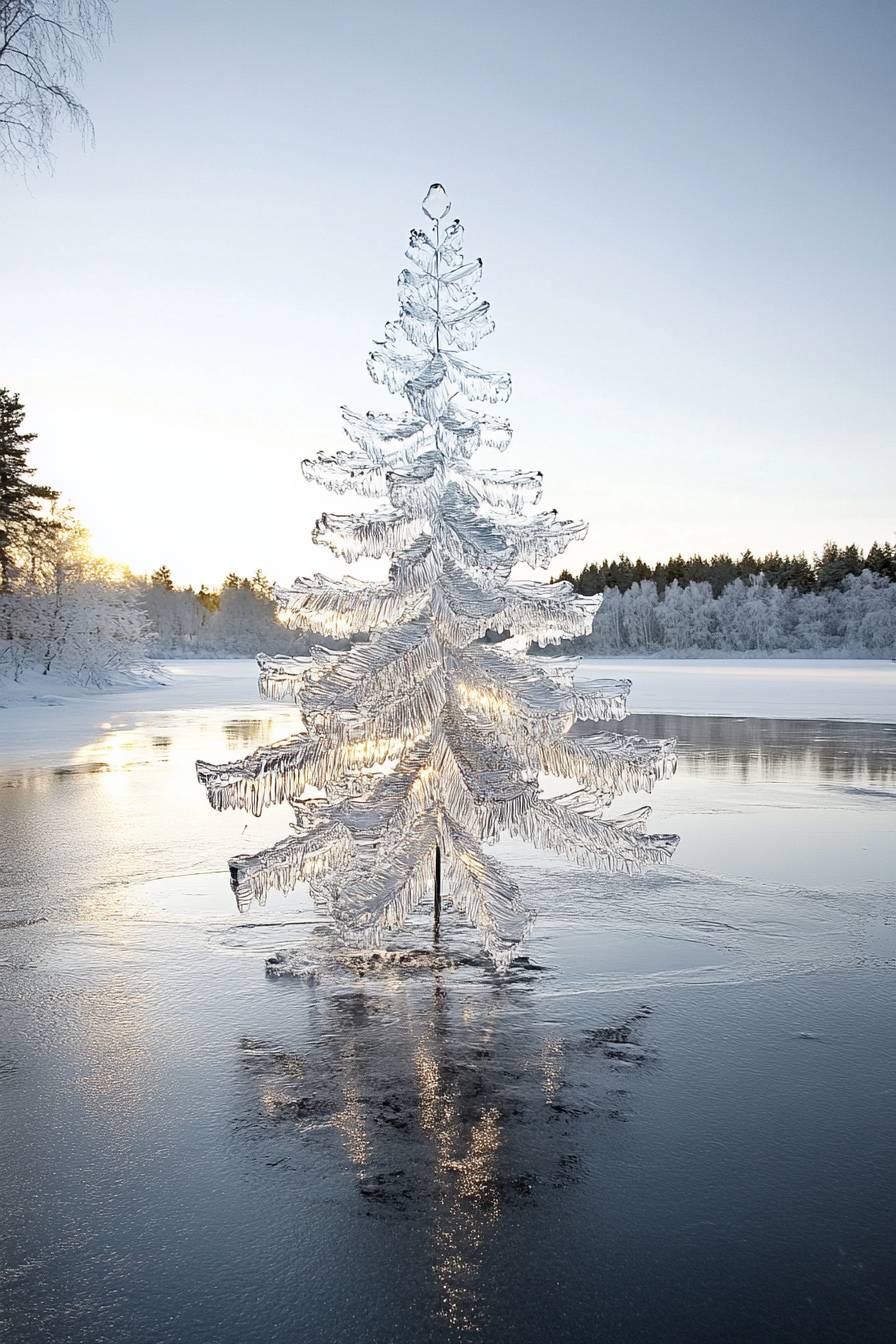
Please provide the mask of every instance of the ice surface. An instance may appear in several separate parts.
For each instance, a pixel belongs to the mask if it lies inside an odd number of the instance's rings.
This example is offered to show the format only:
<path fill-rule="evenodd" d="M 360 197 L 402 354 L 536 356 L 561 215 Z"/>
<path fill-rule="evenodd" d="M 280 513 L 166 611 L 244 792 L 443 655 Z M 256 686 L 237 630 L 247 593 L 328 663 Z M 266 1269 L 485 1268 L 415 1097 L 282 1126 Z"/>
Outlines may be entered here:
<path fill-rule="evenodd" d="M 302 464 L 307 480 L 335 491 L 382 499 L 376 513 L 322 513 L 312 538 L 349 563 L 363 557 L 391 559 L 387 583 L 304 578 L 274 594 L 290 627 L 339 636 L 369 634 L 344 654 L 316 648 L 309 658 L 259 658 L 261 695 L 297 705 L 295 736 L 229 764 L 196 766 L 213 807 L 253 812 L 286 800 L 296 808 L 296 836 L 230 862 L 239 910 L 306 879 L 351 945 L 371 949 L 433 895 L 436 858 L 453 907 L 477 927 L 496 966 L 505 970 L 525 935 L 530 919 L 517 887 L 481 846 L 504 834 L 551 849 L 594 869 L 627 874 L 669 859 L 676 837 L 646 834 L 647 808 L 608 820 L 601 812 L 621 791 L 648 791 L 675 771 L 674 741 L 651 741 L 593 730 L 571 737 L 575 723 L 624 718 L 629 682 L 616 680 L 577 687 L 571 660 L 528 660 L 528 642 L 542 646 L 589 632 L 602 599 L 582 597 L 568 584 L 510 583 L 515 564 L 543 567 L 588 531 L 585 522 L 559 520 L 555 511 L 526 515 L 542 496 L 542 473 L 473 468 L 468 461 L 481 446 L 505 450 L 511 439 L 509 423 L 481 414 L 476 403 L 504 403 L 511 393 L 510 375 L 481 370 L 461 358 L 494 329 L 487 302 L 478 299 L 481 261 L 464 262 L 460 224 L 441 225 L 451 206 L 441 185 L 433 185 L 422 207 L 432 226 L 413 233 L 398 284 L 399 313 L 368 357 L 371 377 L 410 404 L 401 416 L 342 414 L 351 449 Z M 582 788 L 562 797 L 544 797 L 542 776 L 575 780 Z M 490 631 L 510 637 L 501 646 L 479 643 Z"/>
<path fill-rule="evenodd" d="M 438 951 L 423 918 L 373 952 L 342 950 L 329 921 L 313 914 L 304 886 L 240 917 L 221 871 L 221 855 L 271 846 L 290 830 L 274 812 L 243 832 L 243 813 L 211 814 L 185 767 L 198 754 L 219 761 L 289 732 L 287 705 L 254 704 L 253 664 L 196 662 L 173 665 L 172 686 L 21 707 L 24 725 L 46 721 L 56 754 L 44 768 L 4 778 L 4 857 L 14 878 L 5 891 L 4 1124 L 9 1344 L 35 1344 L 35 1321 L 71 1343 L 177 1344 L 186 1338 L 228 1344 L 488 1340 L 490 1344 L 591 1340 L 595 1321 L 611 1320 L 610 1337 L 681 1342 L 727 1337 L 734 1319 L 744 1337 L 767 1338 L 771 1318 L 789 1341 L 819 1337 L 889 1342 L 893 1317 L 893 1101 L 885 1063 L 893 1055 L 892 946 L 873 952 L 880 931 L 892 933 L 894 734 L 844 724 L 690 719 L 638 726 L 644 736 L 686 738 L 675 786 L 662 791 L 660 831 L 683 832 L 676 863 L 637 878 L 578 869 L 519 838 L 493 850 L 539 916 L 526 952 L 503 980 L 490 974 L 460 916 L 446 911 Z M 56 771 L 76 744 L 101 773 Z M 722 678 L 684 667 L 711 705 Z M 787 669 L 758 663 L 755 681 L 785 687 Z M 72 724 L 82 702 L 92 716 L 76 741 Z M 10 710 L 5 746 L 17 743 L 18 711 Z M 457 1302 L 469 1329 L 444 1319 Z"/>

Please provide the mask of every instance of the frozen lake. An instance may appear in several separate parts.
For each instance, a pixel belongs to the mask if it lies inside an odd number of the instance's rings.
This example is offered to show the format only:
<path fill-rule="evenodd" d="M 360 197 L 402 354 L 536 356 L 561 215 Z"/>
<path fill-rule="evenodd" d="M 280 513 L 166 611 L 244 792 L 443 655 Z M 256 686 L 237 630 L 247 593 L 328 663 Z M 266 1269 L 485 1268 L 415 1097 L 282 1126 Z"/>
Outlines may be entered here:
<path fill-rule="evenodd" d="M 674 864 L 643 879 L 594 877 L 516 842 L 500 846 L 538 916 L 526 958 L 502 981 L 479 956 L 475 939 L 447 915 L 435 950 L 424 917 L 401 939 L 402 956 L 367 965 L 342 954 L 302 890 L 239 918 L 224 870 L 227 856 L 282 837 L 291 814 L 274 808 L 259 821 L 211 812 L 192 772 L 196 756 L 219 761 L 289 732 L 290 711 L 254 704 L 245 663 L 228 677 L 198 665 L 170 689 L 23 708 L 9 735 L 2 794 L 5 844 L 3 912 L 4 1339 L 12 1344 L 132 1344 L 480 1340 L 536 1342 L 891 1341 L 896 1309 L 896 1049 L 893 978 L 896 961 L 896 726 L 869 708 L 832 717 L 772 694 L 760 664 L 746 689 L 761 699 L 762 718 L 735 696 L 701 717 L 683 680 L 665 703 L 648 686 L 620 731 L 681 739 L 679 773 L 653 797 L 655 829 L 682 835 Z M 777 684 L 805 704 L 812 694 L 780 669 Z M 886 664 L 863 670 L 892 688 Z"/>

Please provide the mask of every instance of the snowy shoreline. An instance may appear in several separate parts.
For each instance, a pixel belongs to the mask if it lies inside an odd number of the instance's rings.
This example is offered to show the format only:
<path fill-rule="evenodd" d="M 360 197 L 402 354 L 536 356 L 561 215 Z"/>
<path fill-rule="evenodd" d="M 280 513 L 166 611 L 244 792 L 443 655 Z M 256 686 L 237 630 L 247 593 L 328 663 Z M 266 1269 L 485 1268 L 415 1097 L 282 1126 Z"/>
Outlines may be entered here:
<path fill-rule="evenodd" d="M 604 677 L 627 678 L 633 682 L 628 704 L 629 712 L 806 720 L 819 719 L 896 723 L 896 662 L 885 660 L 850 660 L 790 658 L 660 659 L 652 657 L 625 659 L 582 659 L 575 681 L 585 689 L 589 680 Z"/>
<path fill-rule="evenodd" d="M 613 658 L 582 658 L 576 681 L 585 691 L 590 681 L 608 677 L 633 681 L 629 712 L 784 719 L 832 719 L 877 723 L 896 723 L 896 662 L 880 660 L 788 659 Z M 84 746 L 113 730 L 131 729 L 166 716 L 194 711 L 233 709 L 252 717 L 289 708 L 260 701 L 257 689 L 257 668 L 253 659 L 179 660 L 159 662 L 157 681 L 141 677 L 102 691 L 72 686 L 56 679 L 33 674 L 21 682 L 0 681 L 0 767 L 6 771 L 67 765 Z"/>

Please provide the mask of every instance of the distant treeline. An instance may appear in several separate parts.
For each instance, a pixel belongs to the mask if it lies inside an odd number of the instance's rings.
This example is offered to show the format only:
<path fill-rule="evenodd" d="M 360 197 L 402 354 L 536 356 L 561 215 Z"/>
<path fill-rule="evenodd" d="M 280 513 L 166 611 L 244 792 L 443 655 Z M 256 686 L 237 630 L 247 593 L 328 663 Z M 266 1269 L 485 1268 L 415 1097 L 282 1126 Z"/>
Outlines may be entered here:
<path fill-rule="evenodd" d="M 249 579 L 230 573 L 219 590 L 202 587 L 198 590 L 176 588 L 168 568 L 162 565 L 144 584 L 140 596 L 140 605 L 148 618 L 152 655 L 166 657 L 192 657 L 254 656 L 260 651 L 272 654 L 306 654 L 311 643 L 330 643 L 320 637 L 294 633 L 278 619 L 271 583 L 259 570 Z"/>
<path fill-rule="evenodd" d="M 564 569 L 556 581 L 567 580 L 583 595 L 592 595 L 613 588 L 625 593 L 636 583 L 653 582 L 659 597 L 675 582 L 681 589 L 692 583 L 709 583 L 714 598 L 718 598 L 729 584 L 739 579 L 747 584 L 755 576 L 762 576 L 769 585 L 782 589 L 791 588 L 804 595 L 842 587 L 845 579 L 868 571 L 896 583 L 896 548 L 888 542 L 881 545 L 875 542 L 865 556 L 854 543 L 841 548 L 835 542 L 827 542 L 821 554 L 809 561 L 805 555 L 789 556 L 775 552 L 758 559 L 747 549 L 738 561 L 726 554 L 714 555 L 709 561 L 698 555 L 685 559 L 681 554 L 652 566 L 640 559 L 633 561 L 623 553 L 617 560 L 588 564 L 577 576 Z"/>
<path fill-rule="evenodd" d="M 645 579 L 624 590 L 607 586 L 590 634 L 565 644 L 571 651 L 596 656 L 635 654 L 660 654 L 676 656 L 791 655 L 851 658 L 893 658 L 896 653 L 896 582 L 865 569 L 859 575 L 847 574 L 840 584 L 809 592 L 773 585 L 762 573 L 731 581 L 716 598 L 709 582 L 669 583 L 661 595 L 654 581 Z"/>

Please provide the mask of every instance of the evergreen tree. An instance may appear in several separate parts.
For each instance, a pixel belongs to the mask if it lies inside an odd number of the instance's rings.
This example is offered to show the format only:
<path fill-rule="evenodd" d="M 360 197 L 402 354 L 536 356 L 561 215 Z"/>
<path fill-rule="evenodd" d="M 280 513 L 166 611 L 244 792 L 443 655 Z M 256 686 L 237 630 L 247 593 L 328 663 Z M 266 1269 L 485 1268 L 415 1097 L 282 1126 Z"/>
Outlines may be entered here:
<path fill-rule="evenodd" d="M 381 583 L 314 576 L 277 595 L 292 627 L 342 637 L 370 631 L 370 639 L 343 652 L 315 648 L 310 658 L 260 658 L 262 694 L 300 705 L 305 732 L 230 765 L 196 764 L 213 806 L 260 810 L 285 799 L 296 809 L 296 834 L 262 853 L 231 859 L 232 882 L 240 910 L 303 879 L 329 908 L 348 942 L 371 948 L 425 899 L 434 900 L 437 918 L 443 880 L 456 908 L 483 932 L 485 948 L 499 967 L 508 965 L 530 922 L 519 889 L 482 846 L 508 831 L 599 869 L 631 872 L 668 858 L 677 839 L 644 833 L 647 808 L 608 822 L 602 810 L 621 790 L 647 790 L 674 771 L 673 745 L 599 732 L 592 721 L 622 718 L 629 682 L 607 682 L 583 696 L 573 686 L 574 661 L 526 658 L 530 640 L 542 646 L 589 631 L 601 599 L 578 596 L 570 585 L 509 581 L 517 562 L 544 568 L 587 528 L 549 512 L 523 516 L 542 494 L 541 473 L 475 468 L 470 459 L 479 448 L 507 449 L 511 434 L 508 422 L 480 413 L 475 404 L 506 402 L 511 390 L 509 375 L 482 371 L 461 358 L 494 329 L 487 303 L 475 300 L 481 262 L 464 263 L 460 221 L 444 224 L 450 206 L 442 186 L 434 185 L 422 205 L 430 225 L 411 234 L 407 268 L 398 276 L 399 314 L 367 361 L 373 379 L 406 398 L 411 410 L 400 416 L 342 412 L 352 448 L 302 465 L 307 479 L 336 491 L 381 499 L 386 507 L 371 513 L 321 515 L 312 537 L 349 563 L 362 556 L 392 558 L 388 579 Z M 543 797 L 540 773 L 567 777 L 583 786 L 560 798 Z M 576 719 L 592 722 L 591 732 L 569 736 Z M 488 645 L 487 632 L 506 632 L 510 638 Z"/>
<path fill-rule="evenodd" d="M 815 569 L 817 586 L 820 590 L 828 588 L 840 587 L 848 575 L 859 576 L 864 568 L 864 558 L 855 543 L 841 549 L 836 543 L 830 541 L 825 543 L 821 557 L 816 557 Z"/>
<path fill-rule="evenodd" d="M 776 552 L 767 554 L 760 563 L 760 569 L 769 583 L 780 588 L 795 588 L 801 593 L 807 593 L 815 590 L 815 575 L 812 567 L 804 554 L 792 557 L 787 555 L 781 556 Z"/>
<path fill-rule="evenodd" d="M 607 568 L 606 560 L 601 570 L 594 564 L 585 567 L 582 572 L 576 585 L 577 590 L 584 596 L 592 596 L 603 591 L 606 586 L 606 572 Z"/>
<path fill-rule="evenodd" d="M 263 573 L 259 568 L 249 581 L 252 589 L 256 596 L 267 599 L 271 598 L 273 594 L 274 586 Z"/>
<path fill-rule="evenodd" d="M 27 465 L 28 446 L 38 437 L 35 433 L 20 433 L 25 411 L 17 394 L 0 387 L 0 591 L 10 591 L 16 570 L 16 554 L 27 548 L 33 535 L 50 533 L 57 524 L 41 514 L 41 502 L 58 499 L 58 493 L 48 487 L 35 484 L 29 479 L 36 469 Z"/>
<path fill-rule="evenodd" d="M 865 568 L 888 579 L 892 582 L 896 582 L 896 549 L 887 541 L 881 546 L 875 541 L 864 560 Z"/>
<path fill-rule="evenodd" d="M 162 588 L 166 591 L 170 592 L 174 590 L 174 586 L 169 567 L 162 565 L 151 576 L 151 582 L 153 586 Z"/>
<path fill-rule="evenodd" d="M 216 592 L 208 590 L 203 583 L 196 595 L 198 601 L 210 612 L 215 612 L 219 610 L 220 604 L 220 594 Z"/>

